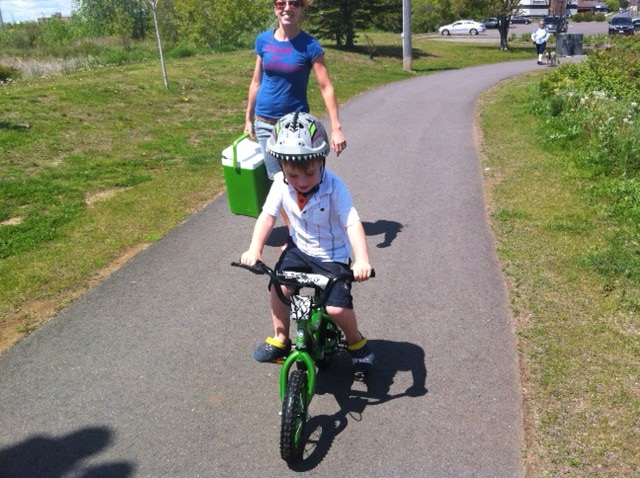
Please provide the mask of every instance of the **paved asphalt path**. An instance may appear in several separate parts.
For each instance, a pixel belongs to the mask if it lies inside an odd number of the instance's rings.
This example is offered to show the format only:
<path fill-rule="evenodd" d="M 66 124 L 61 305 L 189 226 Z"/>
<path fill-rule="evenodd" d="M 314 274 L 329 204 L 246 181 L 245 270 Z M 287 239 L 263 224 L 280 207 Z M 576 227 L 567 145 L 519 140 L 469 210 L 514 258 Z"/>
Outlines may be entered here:
<path fill-rule="evenodd" d="M 0 478 L 135 477 L 281 477 L 305 475 L 323 477 L 517 477 L 523 476 L 521 402 L 514 334 L 502 276 L 487 223 L 474 125 L 474 102 L 480 93 L 502 79 L 538 68 L 533 60 L 472 68 L 418 77 L 370 91 L 347 103 L 341 111 L 350 148 L 338 159 L 330 155 L 328 165 L 346 179 L 364 221 L 377 278 L 353 287 L 362 330 L 369 338 L 380 362 L 367 383 L 353 381 L 346 356 L 320 377 L 310 422 L 313 431 L 306 461 L 290 469 L 279 457 L 278 366 L 253 362 L 252 349 L 270 333 L 265 279 L 228 266 L 248 245 L 254 219 L 229 214 L 225 195 L 219 197 L 0 358 Z M 277 227 L 265 255 L 271 263 L 284 239 L 283 227 Z"/>

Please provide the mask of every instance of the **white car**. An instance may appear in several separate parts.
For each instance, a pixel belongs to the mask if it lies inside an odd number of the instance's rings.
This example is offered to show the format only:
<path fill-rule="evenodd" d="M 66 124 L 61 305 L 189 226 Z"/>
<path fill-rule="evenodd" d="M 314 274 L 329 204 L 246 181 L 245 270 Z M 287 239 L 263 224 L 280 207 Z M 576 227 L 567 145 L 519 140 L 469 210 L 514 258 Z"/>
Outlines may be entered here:
<path fill-rule="evenodd" d="M 486 29 L 485 24 L 471 20 L 460 20 L 451 24 L 442 26 L 438 30 L 439 34 L 447 36 L 453 34 L 460 34 L 477 35 L 481 32 L 484 32 Z"/>

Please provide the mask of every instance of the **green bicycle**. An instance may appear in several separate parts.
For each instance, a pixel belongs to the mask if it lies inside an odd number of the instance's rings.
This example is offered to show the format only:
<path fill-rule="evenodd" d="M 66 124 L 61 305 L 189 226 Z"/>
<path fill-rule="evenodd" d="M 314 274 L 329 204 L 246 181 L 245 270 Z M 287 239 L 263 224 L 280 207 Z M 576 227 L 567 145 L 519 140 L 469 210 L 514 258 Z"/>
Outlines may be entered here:
<path fill-rule="evenodd" d="M 326 312 L 326 304 L 333 287 L 341 281 L 353 282 L 353 273 L 347 272 L 330 277 L 321 274 L 293 271 L 275 271 L 260 261 L 253 268 L 233 261 L 232 266 L 244 268 L 256 274 L 265 274 L 269 276 L 281 301 L 290 307 L 290 318 L 297 322 L 297 333 L 290 354 L 284 359 L 279 378 L 279 390 L 282 403 L 281 417 L 280 450 L 282 459 L 289 463 L 296 461 L 303 455 L 305 440 L 305 427 L 308 417 L 308 409 L 315 392 L 317 373 L 317 369 L 327 368 L 333 357 L 347 347 L 341 331 Z M 282 285 L 289 287 L 293 292 L 289 299 L 281 291 Z M 300 295 L 301 288 L 313 288 L 313 295 Z M 376 276 L 373 270 L 371 277 Z"/>

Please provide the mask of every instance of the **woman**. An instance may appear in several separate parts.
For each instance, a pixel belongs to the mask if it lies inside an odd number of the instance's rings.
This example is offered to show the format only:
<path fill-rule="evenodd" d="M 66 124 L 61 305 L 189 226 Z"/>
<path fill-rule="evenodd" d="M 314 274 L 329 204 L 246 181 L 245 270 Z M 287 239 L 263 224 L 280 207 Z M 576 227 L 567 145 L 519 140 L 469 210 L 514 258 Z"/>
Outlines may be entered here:
<path fill-rule="evenodd" d="M 295 0 L 281 1 L 273 1 L 274 11 L 278 21 L 278 29 L 262 32 L 256 39 L 255 48 L 257 56 L 253 77 L 249 87 L 245 129 L 251 136 L 259 140 L 265 159 L 265 164 L 270 180 L 280 169 L 277 160 L 266 152 L 266 143 L 278 119 L 286 114 L 297 111 L 309 112 L 307 89 L 310 72 L 314 71 L 331 123 L 330 147 L 339 155 L 346 147 L 346 140 L 341 128 L 336 97 L 324 59 L 324 51 L 316 39 L 301 29 L 302 17 L 311 0 Z"/>
<path fill-rule="evenodd" d="M 540 65 L 544 64 L 543 60 L 543 56 L 545 52 L 546 48 L 546 43 L 550 35 L 544 25 L 543 21 L 540 21 L 536 30 L 532 33 L 531 38 L 536 46 L 536 52 L 538 56 L 537 64 Z"/>

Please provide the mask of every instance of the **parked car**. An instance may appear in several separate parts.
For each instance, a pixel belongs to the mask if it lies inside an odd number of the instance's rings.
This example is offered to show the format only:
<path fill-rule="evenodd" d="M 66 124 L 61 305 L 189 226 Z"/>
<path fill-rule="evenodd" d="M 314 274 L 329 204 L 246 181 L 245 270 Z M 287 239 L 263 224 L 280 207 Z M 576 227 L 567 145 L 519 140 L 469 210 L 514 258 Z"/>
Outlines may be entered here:
<path fill-rule="evenodd" d="M 639 31 L 640 29 L 640 18 L 636 18 L 632 20 L 633 26 L 634 24 L 634 29 L 635 31 Z"/>
<path fill-rule="evenodd" d="M 520 16 L 512 16 L 510 20 L 510 23 L 515 24 L 530 24 L 531 22 L 531 20 L 529 18 Z"/>
<path fill-rule="evenodd" d="M 498 28 L 498 22 L 497 18 L 487 18 L 483 20 L 482 19 L 481 23 L 484 24 L 487 29 L 493 28 L 492 29 Z"/>
<path fill-rule="evenodd" d="M 547 16 L 543 18 L 543 26 L 547 29 L 549 33 L 555 34 L 560 33 L 566 33 L 568 29 L 568 23 L 564 17 L 558 16 Z"/>
<path fill-rule="evenodd" d="M 442 26 L 438 30 L 439 34 L 447 36 L 453 34 L 462 34 L 477 35 L 478 33 L 486 31 L 485 25 L 479 22 L 472 20 L 460 20 L 451 24 Z"/>
<path fill-rule="evenodd" d="M 609 23 L 608 32 L 609 35 L 619 34 L 630 35 L 634 35 L 635 31 L 633 22 L 630 17 L 613 17 Z"/>

